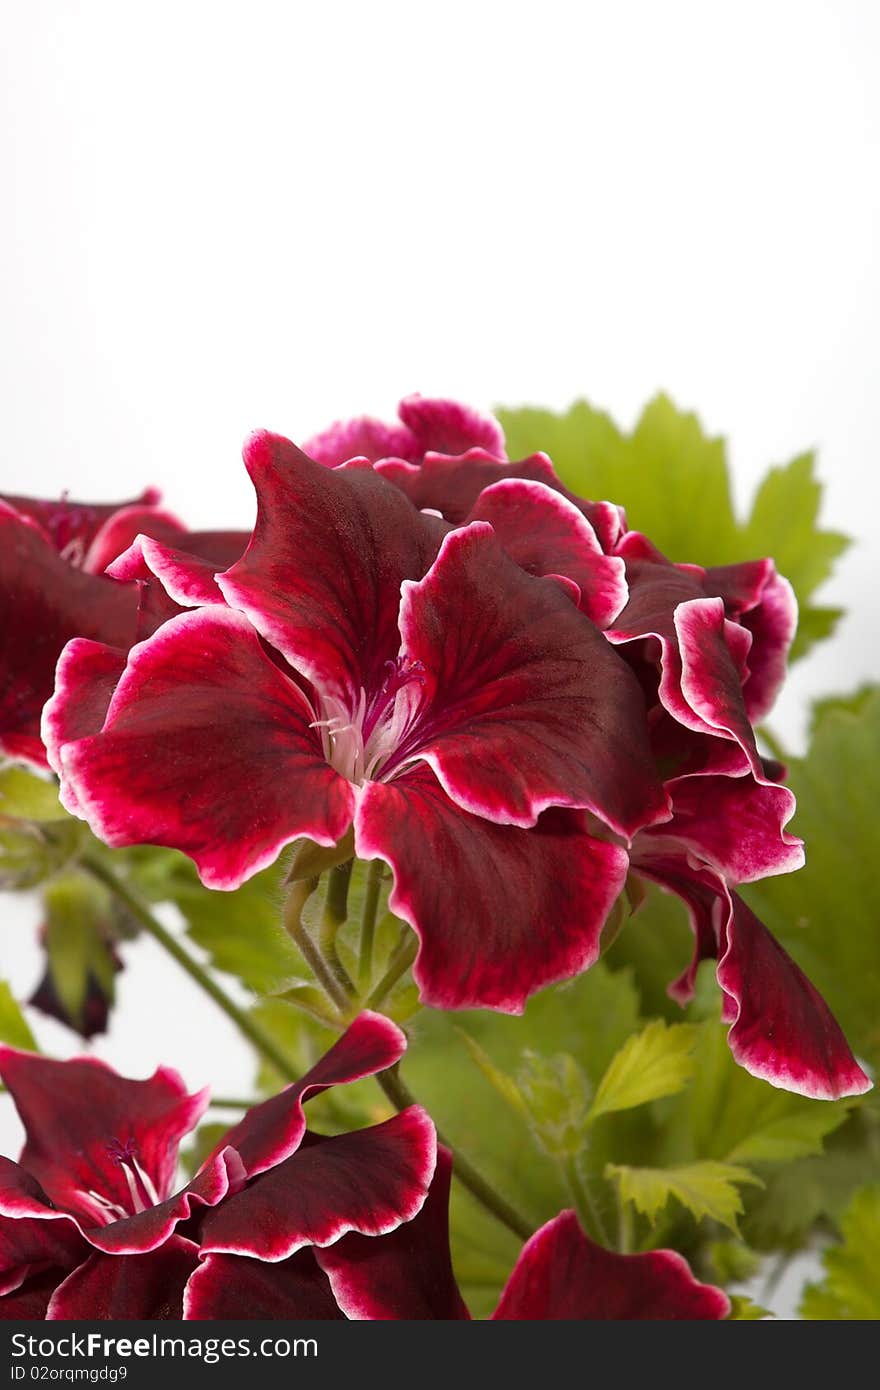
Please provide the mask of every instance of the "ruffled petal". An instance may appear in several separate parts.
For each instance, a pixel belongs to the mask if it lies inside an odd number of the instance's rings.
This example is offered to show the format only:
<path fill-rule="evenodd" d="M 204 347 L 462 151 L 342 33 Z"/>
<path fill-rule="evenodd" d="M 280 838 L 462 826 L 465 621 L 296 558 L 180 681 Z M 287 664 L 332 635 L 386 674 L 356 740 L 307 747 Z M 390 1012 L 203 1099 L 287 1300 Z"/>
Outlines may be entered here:
<path fill-rule="evenodd" d="M 391 866 L 395 880 L 390 899 L 391 910 L 412 925 L 422 944 L 413 970 L 424 1002 L 439 1008 L 487 1007 L 520 1013 L 530 993 L 550 983 L 576 975 L 598 957 L 601 929 L 625 879 L 628 860 L 624 850 L 588 835 L 580 814 L 562 809 L 546 811 L 531 829 L 496 825 L 463 811 L 449 799 L 428 769 L 417 765 L 389 784 L 371 783 L 364 788 L 356 817 L 356 848 L 361 859 L 381 858 Z"/>
<path fill-rule="evenodd" d="M 53 692 L 55 664 L 69 638 L 81 636 L 126 649 L 136 637 L 139 596 L 137 586 L 87 574 L 68 565 L 49 543 L 35 523 L 0 505 L 0 605 L 4 614 L 0 653 L 0 751 L 45 766 L 46 756 L 40 737 L 40 711 Z"/>
<path fill-rule="evenodd" d="M 184 532 L 183 523 L 172 514 L 155 508 L 133 505 L 119 510 L 107 519 L 95 535 L 85 555 L 83 567 L 88 573 L 99 574 L 104 573 L 114 560 L 127 549 L 137 535 L 141 534 L 163 540 L 175 541 L 177 536 Z"/>
<path fill-rule="evenodd" d="M 0 1155 L 0 1295 L 18 1287 L 27 1276 L 29 1266 L 48 1266 L 71 1269 L 89 1250 L 73 1217 L 54 1208 L 39 1183 L 19 1165 Z"/>
<path fill-rule="evenodd" d="M 96 1253 L 59 1284 L 51 1298 L 45 1315 L 47 1319 L 102 1320 L 174 1320 L 182 1318 L 184 1290 L 188 1279 L 198 1265 L 198 1245 L 177 1235 L 170 1237 L 160 1248 L 147 1253 L 118 1256 Z"/>
<path fill-rule="evenodd" d="M 729 910 L 720 896 L 716 907 L 723 949 L 719 951 L 717 979 L 725 995 L 723 1017 L 732 1024 L 727 1037 L 734 1059 L 747 1070 L 780 1088 L 822 1100 L 863 1093 L 871 1088 L 870 1080 L 856 1062 L 837 1023 L 821 995 L 758 918 L 736 894 L 731 894 Z"/>
<path fill-rule="evenodd" d="M 62 777 L 69 800 L 103 840 L 112 846 L 149 843 L 178 848 L 193 858 L 207 887 L 232 889 L 270 863 L 290 840 L 305 835 L 325 846 L 335 844 L 351 824 L 353 788 L 326 764 L 313 723 L 315 716 L 301 690 L 267 657 L 255 632 L 241 615 L 216 606 L 172 618 L 154 637 L 133 649 L 99 734 L 60 746 Z"/>
<path fill-rule="evenodd" d="M 803 866 L 804 860 L 803 842 L 783 829 L 795 812 L 795 797 L 787 788 L 773 784 L 756 782 L 751 773 L 740 776 L 697 775 L 680 777 L 666 784 L 673 800 L 673 818 L 661 827 L 643 833 L 646 842 L 653 838 L 664 843 L 674 838 L 734 883 L 746 883 L 772 875 L 791 872 Z"/>
<path fill-rule="evenodd" d="M 145 535 L 137 535 L 124 554 L 120 555 L 108 569 L 108 574 L 121 579 L 141 579 L 153 577 L 158 580 L 176 608 L 225 603 L 214 576 L 233 565 L 243 554 L 250 538 L 249 532 L 217 532 L 187 533 L 175 537 L 173 546 Z"/>
<path fill-rule="evenodd" d="M 208 1255 L 190 1279 L 185 1294 L 183 1316 L 188 1320 L 345 1320 L 345 1315 L 339 1309 L 326 1276 L 317 1264 L 312 1249 L 302 1249 L 284 1261 L 268 1264 L 252 1258 L 217 1254 Z"/>
<path fill-rule="evenodd" d="M 672 844 L 664 848 L 645 835 L 634 847 L 632 857 L 635 870 L 683 899 L 688 909 L 695 935 L 694 957 L 680 978 L 669 987 L 670 995 L 682 1004 L 692 996 L 697 967 L 703 959 L 717 959 L 716 977 L 724 995 L 722 1017 L 729 1023 L 728 1042 L 735 1060 L 746 1070 L 780 1088 L 818 1099 L 832 1099 L 865 1092 L 872 1084 L 854 1058 L 844 1036 L 825 1001 L 780 944 L 717 872 Z"/>
<path fill-rule="evenodd" d="M 157 1249 L 171 1238 L 177 1226 L 195 1216 L 204 1207 L 214 1207 L 231 1193 L 238 1193 L 247 1178 L 235 1149 L 225 1148 L 220 1154 L 208 1160 L 185 1188 L 165 1200 L 132 1215 L 113 1220 L 108 1225 L 88 1228 L 84 1233 L 92 1247 L 114 1256 L 140 1255 Z"/>
<path fill-rule="evenodd" d="M 73 786 L 62 776 L 61 748 L 66 744 L 99 732 L 103 725 L 113 694 L 126 666 L 128 655 L 127 651 L 83 638 L 74 638 L 65 646 L 58 660 L 54 693 L 44 706 L 41 718 L 41 736 L 45 747 L 48 764 L 60 777 L 59 798 L 66 809 L 76 815 L 81 814 Z"/>
<path fill-rule="evenodd" d="M 481 414 L 472 408 L 449 399 L 423 397 L 416 393 L 405 398 L 399 405 L 399 418 L 416 439 L 420 456 L 430 452 L 448 455 L 459 455 L 472 448 L 481 448 L 501 459 L 505 458 L 505 440 L 502 426 L 493 416 Z"/>
<path fill-rule="evenodd" d="M 4 495 L 0 499 L 21 515 L 35 521 L 50 544 L 70 565 L 99 574 L 114 556 L 124 550 L 138 531 L 159 535 L 182 529 L 182 523 L 159 508 L 160 494 L 156 488 L 148 488 L 138 498 L 116 503 L 93 503 L 79 502 L 64 496 L 56 500 Z"/>
<path fill-rule="evenodd" d="M 102 1219 L 92 1193 L 126 1211 L 133 1210 L 130 1180 L 136 1164 L 160 1200 L 168 1195 L 175 1174 L 179 1140 L 195 1126 L 209 1103 L 207 1090 L 190 1095 L 177 1071 L 161 1066 L 149 1080 L 133 1080 L 117 1075 L 108 1065 L 93 1057 L 59 1061 L 0 1045 L 0 1076 L 12 1095 L 27 1135 L 20 1164 L 35 1178 L 52 1201 L 88 1222 Z"/>
<path fill-rule="evenodd" d="M 603 628 L 612 623 L 626 603 L 628 593 L 623 559 L 603 554 L 594 530 L 581 511 L 559 493 L 538 482 L 521 479 L 508 479 L 490 486 L 481 493 L 470 514 L 468 521 L 481 520 L 490 523 L 505 551 L 526 572 L 538 576 L 559 574 L 573 581 L 579 589 L 579 607 L 598 627 Z"/>
<path fill-rule="evenodd" d="M 413 1106 L 380 1125 L 319 1140 L 304 1146 L 206 1214 L 200 1231 L 202 1252 L 248 1255 L 271 1262 L 284 1260 L 305 1245 L 328 1246 L 352 1230 L 376 1238 L 412 1219 L 423 1206 L 436 1163 L 436 1138 L 433 1123 L 421 1107 Z"/>
<path fill-rule="evenodd" d="M 420 452 L 418 441 L 413 433 L 403 425 L 389 425 L 373 417 L 363 416 L 349 420 L 336 422 L 323 431 L 305 441 L 303 449 L 307 456 L 326 467 L 334 468 L 355 458 L 363 458 L 373 462 L 388 457 L 416 460 Z"/>
<path fill-rule="evenodd" d="M 385 1016 L 364 1010 L 303 1078 L 248 1111 L 242 1119 L 224 1135 L 212 1153 L 216 1156 L 229 1145 L 237 1151 L 248 1177 L 253 1177 L 281 1162 L 297 1149 L 305 1131 L 304 1102 L 332 1086 L 350 1083 L 384 1070 L 396 1063 L 406 1050 L 406 1039 L 401 1030 Z"/>
<path fill-rule="evenodd" d="M 668 816 L 666 799 L 658 782 L 648 744 L 643 698 L 632 672 L 555 584 L 526 575 L 505 555 L 487 523 L 477 522 L 446 536 L 433 567 L 421 582 L 404 582 L 399 625 L 406 662 L 424 667 L 423 709 L 410 739 L 400 746 L 384 775 L 413 755 L 429 763 L 447 794 L 464 809 L 499 823 L 531 826 L 545 807 L 557 805 L 587 808 L 624 836 Z"/>
<path fill-rule="evenodd" d="M 407 462 L 407 455 L 378 461 L 375 470 L 405 493 L 417 508 L 437 511 L 455 526 L 465 522 L 483 490 L 504 479 L 525 479 L 542 483 L 564 497 L 579 509 L 591 524 L 604 551 L 610 552 L 618 541 L 625 523 L 621 509 L 608 502 L 593 502 L 580 498 L 566 487 L 558 477 L 548 456 L 540 452 L 519 461 L 509 462 L 481 448 L 471 448 L 458 456 L 452 457 L 440 452 L 427 454 L 421 463 Z"/>
<path fill-rule="evenodd" d="M 598 1246 L 583 1234 L 574 1211 L 564 1211 L 537 1231 L 523 1248 L 493 1317 L 499 1320 L 689 1320 L 724 1319 L 730 1312 L 730 1301 L 721 1289 L 697 1282 L 683 1257 L 670 1249 L 623 1256 Z"/>
<path fill-rule="evenodd" d="M 427 1198 L 420 1212 L 410 1221 L 378 1239 L 351 1233 L 332 1245 L 316 1251 L 316 1259 L 328 1277 L 337 1304 L 347 1318 L 358 1320 L 467 1320 L 470 1316 L 454 1277 L 449 1242 L 449 1200 L 452 1165 L 452 1153 L 440 1145 L 437 1155 L 437 1166 Z"/>
<path fill-rule="evenodd" d="M 258 495 L 258 516 L 253 538 L 243 558 L 217 580 L 229 604 L 247 614 L 257 631 L 326 695 L 353 709 L 361 690 L 378 692 L 386 676 L 385 663 L 398 655 L 399 643 L 397 624 L 402 580 L 421 577 L 433 561 L 444 528 L 432 518 L 420 515 L 367 465 L 327 471 L 279 435 L 255 434 L 245 446 L 245 460 Z"/>

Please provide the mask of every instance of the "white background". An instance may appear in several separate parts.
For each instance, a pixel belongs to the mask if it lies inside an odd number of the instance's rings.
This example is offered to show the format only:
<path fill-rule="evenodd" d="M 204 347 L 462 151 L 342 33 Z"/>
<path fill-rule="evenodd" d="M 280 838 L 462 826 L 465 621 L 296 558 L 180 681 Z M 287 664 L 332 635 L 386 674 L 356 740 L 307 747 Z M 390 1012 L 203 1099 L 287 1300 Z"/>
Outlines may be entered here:
<path fill-rule="evenodd" d="M 850 608 L 837 637 L 795 671 L 774 722 L 798 746 L 808 695 L 878 677 L 877 508 L 880 100 L 880 6 L 871 0 L 569 3 L 231 4 L 3 0 L 0 148 L 0 435 L 4 454 L 0 490 L 112 498 L 157 481 L 171 506 L 196 527 L 251 524 L 252 504 L 238 449 L 249 429 L 266 425 L 301 440 L 334 418 L 364 411 L 390 416 L 399 397 L 413 390 L 490 403 L 564 405 L 584 393 L 627 425 L 660 386 L 729 440 L 741 504 L 767 465 L 816 445 L 826 490 L 825 521 L 859 541 L 821 597 Z M 131 950 L 113 1035 L 98 1050 L 135 1075 L 176 1060 L 190 1083 L 245 1088 L 250 1066 L 224 1025 L 144 943 Z M 35 962 L 21 904 L 0 923 L 1 969 L 21 991 L 31 986 Z M 74 1044 L 50 1027 L 40 1035 L 60 1053 Z"/>

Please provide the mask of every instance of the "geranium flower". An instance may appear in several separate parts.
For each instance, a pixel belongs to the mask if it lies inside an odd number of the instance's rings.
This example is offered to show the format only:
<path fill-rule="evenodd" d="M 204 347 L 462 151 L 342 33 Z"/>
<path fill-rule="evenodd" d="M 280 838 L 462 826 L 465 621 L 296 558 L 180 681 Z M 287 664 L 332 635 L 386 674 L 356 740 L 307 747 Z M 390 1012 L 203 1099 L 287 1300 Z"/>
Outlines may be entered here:
<path fill-rule="evenodd" d="M 128 547 L 138 534 L 172 536 L 184 529 L 183 524 L 172 514 L 158 507 L 162 496 L 156 488 L 149 487 L 138 498 L 116 503 L 87 503 L 75 501 L 65 496 L 57 500 L 0 494 L 0 502 L 19 515 L 30 519 L 53 549 L 71 566 L 93 575 L 102 574 L 111 562 Z"/>
<path fill-rule="evenodd" d="M 0 1075 L 13 1096 L 27 1133 L 20 1164 L 0 1158 L 0 1318 L 180 1318 L 186 1282 L 198 1265 L 200 1248 L 277 1262 L 306 1246 L 319 1248 L 349 1232 L 378 1236 L 413 1218 L 422 1205 L 434 1171 L 437 1144 L 432 1123 L 417 1105 L 387 1121 L 357 1132 L 322 1139 L 307 1132 L 302 1103 L 330 1086 L 352 1082 L 396 1063 L 406 1046 L 402 1033 L 384 1017 L 364 1012 L 303 1079 L 249 1111 L 222 1139 L 188 1185 L 174 1186 L 179 1139 L 195 1126 L 208 1104 L 207 1090 L 189 1096 L 177 1072 L 161 1067 L 149 1081 L 127 1080 L 93 1057 L 60 1062 L 0 1047 Z"/>
<path fill-rule="evenodd" d="M 246 461 L 258 493 L 258 525 L 244 558 L 215 580 L 226 601 L 172 619 L 131 653 L 120 677 L 118 659 L 94 642 L 71 642 L 59 663 L 56 694 L 46 709 L 43 730 L 67 800 L 108 844 L 158 843 L 179 848 L 193 857 L 207 886 L 233 889 L 299 836 L 333 846 L 354 826 L 354 851 L 363 859 L 383 858 L 395 872 L 390 905 L 421 937 L 415 975 L 426 1001 L 446 1008 L 479 1005 L 518 1011 L 533 990 L 585 968 L 597 957 L 601 929 L 626 873 L 625 850 L 587 832 L 585 809 L 623 839 L 669 815 L 649 749 L 642 694 L 629 668 L 555 582 L 530 576 L 507 557 L 486 520 L 455 530 L 418 512 L 366 462 L 332 471 L 310 460 L 285 439 L 261 433 L 247 444 Z"/>
<path fill-rule="evenodd" d="M 101 923 L 100 934 L 104 969 L 96 970 L 94 958 L 87 963 L 84 994 L 78 1011 L 73 1013 L 59 992 L 46 948 L 46 926 L 39 928 L 39 940 L 44 962 L 42 975 L 33 993 L 27 1002 L 44 1014 L 55 1019 L 78 1033 L 87 1040 L 106 1031 L 114 992 L 113 979 L 125 966 L 115 947 L 116 939 L 109 924 Z"/>
<path fill-rule="evenodd" d="M 0 608 L 4 616 L 0 637 L 0 753 L 45 768 L 48 762 L 40 731 L 41 711 L 53 690 L 55 666 L 63 648 L 76 635 L 116 651 L 122 660 L 134 642 L 141 640 L 187 604 L 173 600 L 148 566 L 124 562 L 140 532 L 174 539 L 175 549 L 154 540 L 160 551 L 187 559 L 195 574 L 229 565 L 243 553 L 249 532 L 187 532 L 177 519 L 156 507 L 157 493 L 149 489 L 134 503 L 97 505 L 13 497 L 0 500 Z"/>
<path fill-rule="evenodd" d="M 462 1320 L 470 1317 L 454 1277 L 449 1246 L 448 1213 L 451 1155 L 442 1147 L 438 1152 L 436 1173 L 426 1202 L 414 1219 L 377 1240 L 351 1233 L 332 1245 L 299 1254 L 280 1264 L 271 1265 L 227 1255 L 208 1254 L 190 1280 L 186 1291 L 185 1316 L 190 1319 L 343 1318 L 358 1320 Z M 500 1320 L 596 1320 L 723 1319 L 730 1313 L 730 1302 L 722 1290 L 696 1281 L 683 1257 L 670 1249 L 624 1256 L 600 1247 L 585 1236 L 573 1211 L 568 1210 L 541 1227 L 523 1247 L 492 1318 Z"/>
<path fill-rule="evenodd" d="M 499 458 L 504 458 L 504 433 L 498 421 L 450 399 L 426 398 L 414 393 L 402 401 L 398 407 L 399 423 L 389 424 L 367 416 L 337 422 L 305 442 L 304 453 L 326 466 L 335 467 L 355 457 L 362 457 L 374 461 L 391 457 L 419 464 L 428 453 L 459 454 L 473 448 L 483 449 Z"/>

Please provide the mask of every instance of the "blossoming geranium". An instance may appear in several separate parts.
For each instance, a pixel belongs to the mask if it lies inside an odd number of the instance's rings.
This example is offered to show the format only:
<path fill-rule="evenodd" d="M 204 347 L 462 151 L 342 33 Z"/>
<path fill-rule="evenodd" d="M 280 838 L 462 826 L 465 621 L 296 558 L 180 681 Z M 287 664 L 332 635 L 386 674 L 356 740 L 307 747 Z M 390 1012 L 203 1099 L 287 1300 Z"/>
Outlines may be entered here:
<path fill-rule="evenodd" d="M 140 1318 L 181 1316 L 185 1286 L 198 1265 L 200 1251 L 226 1252 L 276 1263 L 307 1247 L 320 1247 L 351 1231 L 375 1236 L 413 1218 L 424 1201 L 435 1166 L 436 1146 L 433 1124 L 417 1105 L 385 1122 L 357 1132 L 321 1139 L 307 1131 L 302 1103 L 329 1087 L 349 1083 L 395 1064 L 406 1042 L 391 1021 L 364 1012 L 302 1080 L 250 1110 L 218 1143 L 189 1184 L 175 1187 L 178 1142 L 196 1124 L 208 1105 L 208 1090 L 189 1096 L 178 1073 L 163 1067 L 148 1081 L 127 1080 L 93 1057 L 60 1062 L 0 1047 L 0 1076 L 16 1102 L 27 1136 L 19 1164 L 0 1158 L 0 1318 Z"/>
<path fill-rule="evenodd" d="M 109 844 L 160 843 L 187 851 L 210 887 L 235 888 L 298 836 L 334 846 L 354 827 L 354 850 L 363 859 L 383 858 L 396 873 L 391 908 L 413 926 L 423 942 L 415 972 L 426 1001 L 449 1008 L 475 1004 L 518 1010 L 534 989 L 587 967 L 597 956 L 601 929 L 626 876 L 626 851 L 588 831 L 582 809 L 623 840 L 669 815 L 651 757 L 641 691 L 626 664 L 575 607 L 563 586 L 525 574 L 502 550 L 488 522 L 453 530 L 420 513 L 367 463 L 327 471 L 278 436 L 258 435 L 245 454 L 259 497 L 258 527 L 244 558 L 215 581 L 227 600 L 170 620 L 125 659 L 95 642 L 73 641 L 60 660 L 56 695 L 46 708 L 43 729 L 52 763 L 61 773 L 64 798 Z M 83 738 L 86 709 L 95 732 Z M 176 561 L 181 591 L 186 558 Z"/>

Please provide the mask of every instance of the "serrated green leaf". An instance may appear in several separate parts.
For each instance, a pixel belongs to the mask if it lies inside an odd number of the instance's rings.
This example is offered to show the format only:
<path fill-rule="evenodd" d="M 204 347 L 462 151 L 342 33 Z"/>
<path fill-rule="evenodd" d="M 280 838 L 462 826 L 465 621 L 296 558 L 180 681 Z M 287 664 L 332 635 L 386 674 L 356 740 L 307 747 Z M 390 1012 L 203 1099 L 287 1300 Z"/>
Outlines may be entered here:
<path fill-rule="evenodd" d="M 733 509 L 724 441 L 706 435 L 696 415 L 680 410 L 662 393 L 647 405 L 631 435 L 622 432 L 606 414 L 579 400 L 564 414 L 532 409 L 497 411 L 506 433 L 509 457 L 518 458 L 541 449 L 549 454 L 566 484 L 583 497 L 607 499 L 625 506 L 630 527 L 643 531 L 672 559 L 710 566 L 773 556 L 781 573 L 791 580 L 799 601 L 800 623 L 792 654 L 797 657 L 833 630 L 838 610 L 815 607 L 810 602 L 812 594 L 830 575 L 834 562 L 850 542 L 843 535 L 819 529 L 818 520 L 822 486 L 815 480 L 813 455 L 803 454 L 788 464 L 772 468 L 758 490 L 748 519 L 739 523 Z"/>
<path fill-rule="evenodd" d="M 860 716 L 866 707 L 880 689 L 877 684 L 867 683 L 848 694 L 837 694 L 824 697 L 812 702 L 809 732 L 811 741 L 816 734 L 820 726 L 826 718 L 837 713 L 850 714 Z"/>
<path fill-rule="evenodd" d="M 880 1266 L 880 1185 L 873 1185 L 856 1194 L 841 1221 L 843 1243 L 826 1251 L 823 1257 L 825 1277 L 821 1284 L 807 1285 L 800 1308 L 801 1317 L 812 1320 L 880 1320 L 880 1282 L 877 1277 Z"/>
<path fill-rule="evenodd" d="M 0 817 L 37 822 L 49 822 L 69 819 L 67 811 L 60 805 L 56 783 L 16 765 L 0 767 Z"/>
<path fill-rule="evenodd" d="M 0 1041 L 11 1046 L 27 1051 L 39 1051 L 33 1035 L 20 1007 L 14 998 L 7 981 L 0 979 Z"/>
<path fill-rule="evenodd" d="M 711 1219 L 737 1233 L 737 1218 L 744 1210 L 737 1184 L 760 1184 L 760 1178 L 741 1166 L 707 1160 L 666 1169 L 633 1167 L 625 1165 L 607 1164 L 604 1175 L 616 1183 L 621 1199 L 632 1203 L 637 1210 L 653 1222 L 658 1214 L 672 1198 L 688 1209 L 696 1220 Z"/>
<path fill-rule="evenodd" d="M 807 864 L 802 870 L 745 887 L 742 894 L 827 1000 L 856 1054 L 876 1067 L 880 1066 L 880 1012 L 877 1007 L 877 982 L 880 978 L 880 930 L 877 909 L 876 867 L 880 845 L 877 830 L 877 808 L 880 803 L 880 691 L 875 690 L 856 701 L 854 710 L 828 708 L 819 722 L 805 759 L 792 762 L 788 781 L 799 802 L 795 827 L 807 845 Z"/>
<path fill-rule="evenodd" d="M 662 1020 L 654 1020 L 639 1033 L 629 1038 L 612 1060 L 599 1085 L 587 1118 L 590 1123 L 603 1114 L 632 1108 L 681 1091 L 692 1077 L 695 1066 L 694 1050 L 699 1034 L 695 1026 L 684 1024 L 668 1025 Z"/>

